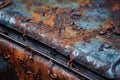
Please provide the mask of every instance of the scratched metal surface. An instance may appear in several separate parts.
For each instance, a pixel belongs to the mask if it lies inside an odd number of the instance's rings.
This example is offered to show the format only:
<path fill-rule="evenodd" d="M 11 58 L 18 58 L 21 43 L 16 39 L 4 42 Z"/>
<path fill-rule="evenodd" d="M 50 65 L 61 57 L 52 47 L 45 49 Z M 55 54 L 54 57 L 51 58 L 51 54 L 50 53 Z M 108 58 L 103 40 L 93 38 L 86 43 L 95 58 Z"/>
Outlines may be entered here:
<path fill-rule="evenodd" d="M 70 61 L 68 61 L 68 65 L 74 60 L 78 61 L 85 66 L 95 71 L 100 74 L 110 78 L 120 77 L 120 64 L 119 66 L 120 58 L 120 6 L 120 1 L 118 0 L 65 0 L 13 0 L 11 3 L 10 0 L 2 0 L 4 1 L 0 1 L 0 6 L 2 6 L 0 12 L 0 23 L 4 24 L 17 30 L 23 32 L 23 36 L 28 35 L 29 35 L 38 40 L 43 42 L 48 45 L 60 52 L 70 57 Z"/>

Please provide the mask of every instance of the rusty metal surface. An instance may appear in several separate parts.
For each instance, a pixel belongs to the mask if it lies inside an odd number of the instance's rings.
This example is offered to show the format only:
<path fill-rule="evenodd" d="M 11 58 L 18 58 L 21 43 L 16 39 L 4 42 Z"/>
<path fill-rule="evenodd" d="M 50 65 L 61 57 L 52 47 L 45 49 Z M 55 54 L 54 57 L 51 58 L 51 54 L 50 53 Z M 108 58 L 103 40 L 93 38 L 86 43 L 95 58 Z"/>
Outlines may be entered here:
<path fill-rule="evenodd" d="M 33 54 L 31 55 L 36 54 L 40 54 L 37 56 L 41 56 L 47 58 L 47 59 L 52 61 L 54 65 L 55 64 L 59 64 L 59 66 L 63 67 L 69 71 L 69 72 L 74 74 L 75 75 L 81 77 L 79 76 L 83 77 L 88 80 L 106 80 L 106 78 L 105 77 L 100 75 L 93 71 L 89 69 L 84 66 L 83 66 L 78 62 L 71 62 L 73 63 L 69 65 L 71 66 L 69 66 L 65 64 L 69 61 L 69 57 L 62 54 L 56 51 L 54 51 L 56 50 L 52 48 L 34 39 L 29 37 L 28 35 L 26 39 L 24 42 L 23 36 L 24 35 L 18 32 L 19 31 L 13 30 L 14 29 L 8 27 L 4 25 L 0 25 L 0 27 L 2 31 L 2 33 L 0 33 L 0 36 L 6 40 L 11 41 L 11 42 L 23 47 L 25 51 L 26 51 L 26 50 L 31 52 L 31 50 Z M 1 52 L 2 50 L 2 49 L 0 50 Z"/>
<path fill-rule="evenodd" d="M 83 65 L 95 71 L 100 74 L 110 78 L 120 78 L 120 64 L 119 66 L 120 58 L 120 6 L 120 1 L 118 0 L 65 0 L 17 0 L 13 0 L 11 5 L 8 6 L 0 10 L 0 23 L 1 23 L 19 31 L 19 32 L 23 33 L 23 37 L 25 40 L 26 35 L 30 36 L 35 39 L 40 41 L 46 44 L 65 55 L 69 56 L 70 60 L 65 64 L 69 65 L 73 60 L 75 60 L 79 62 Z M 2 3 L 0 6 L 3 6 Z"/>
<path fill-rule="evenodd" d="M 15 78 L 9 77 L 9 79 L 5 79 L 2 76 L 0 79 L 2 80 L 2 77 L 3 79 L 4 80 L 12 80 L 10 79 L 15 80 L 85 80 L 85 78 L 80 77 L 82 78 L 77 77 L 72 73 L 69 72 L 65 69 L 57 65 L 52 63 L 52 61 L 46 59 L 40 56 L 34 54 L 34 56 L 33 58 L 32 52 L 29 52 L 20 46 L 16 45 L 18 44 L 13 43 L 10 41 L 5 40 L 4 38 L 0 37 L 0 45 L 1 55 L 5 57 L 6 62 L 8 62 L 13 65 L 12 66 L 14 70 L 13 71 L 17 72 L 13 75 L 17 77 Z M 11 74 L 13 73 L 8 73 Z"/>

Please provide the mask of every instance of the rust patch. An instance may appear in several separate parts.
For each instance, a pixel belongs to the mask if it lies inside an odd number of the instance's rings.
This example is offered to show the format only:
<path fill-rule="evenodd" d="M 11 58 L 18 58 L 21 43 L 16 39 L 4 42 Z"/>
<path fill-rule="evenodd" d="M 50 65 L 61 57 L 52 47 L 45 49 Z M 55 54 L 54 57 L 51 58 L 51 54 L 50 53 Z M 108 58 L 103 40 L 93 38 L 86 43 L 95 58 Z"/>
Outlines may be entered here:
<path fill-rule="evenodd" d="M 56 65 L 53 65 L 51 69 L 50 68 L 51 63 L 51 62 L 48 61 L 43 58 L 38 56 L 39 55 L 34 55 L 32 62 L 30 56 L 32 54 L 26 51 L 22 48 L 10 42 L 6 41 L 2 39 L 0 39 L 0 50 L 2 51 L 2 55 L 4 55 L 4 57 L 7 57 L 9 54 L 10 58 L 9 56 L 9 61 L 12 65 L 13 64 L 14 69 L 17 74 L 17 77 L 22 80 L 28 79 L 31 80 L 54 80 L 58 79 L 56 80 L 61 80 L 65 78 L 67 79 L 65 80 L 79 80 L 79 78 L 78 78 L 73 75 L 70 74 L 72 73 L 69 73 L 65 70 L 61 68 Z M 53 77 L 51 76 L 56 74 L 57 76 L 55 79 L 54 76 Z M 48 75 L 48 70 L 50 69 L 50 73 Z"/>
<path fill-rule="evenodd" d="M 12 26 L 16 26 L 14 28 L 19 31 L 23 33 L 23 35 L 24 39 L 26 35 L 29 35 L 36 39 L 40 41 L 44 41 L 44 43 L 49 45 L 50 47 L 54 48 L 59 51 L 59 50 L 64 51 L 66 48 L 66 46 L 70 46 L 70 48 L 72 51 L 74 47 L 74 44 L 78 42 L 85 41 L 86 43 L 90 43 L 91 42 L 91 38 L 95 38 L 97 36 L 96 35 L 101 37 L 107 42 L 114 45 L 115 47 L 120 48 L 120 27 L 119 23 L 116 23 L 120 20 L 119 15 L 120 11 L 119 10 L 119 1 L 115 0 L 90 0 L 58 0 L 54 2 L 51 1 L 53 0 L 45 0 L 41 1 L 37 0 L 24 0 L 19 4 L 24 3 L 25 6 L 20 8 L 25 9 L 25 12 L 17 12 L 22 14 L 24 15 L 20 15 L 15 12 L 15 15 L 13 16 L 8 13 L 9 14 L 3 15 L 6 17 L 2 17 L 0 18 L 6 22 L 8 22 L 8 19 L 12 20 L 13 19 L 15 21 Z M 73 3 L 74 8 L 70 5 L 65 3 L 67 3 L 68 2 Z M 25 15 L 26 14 L 31 14 L 27 17 L 29 18 L 22 17 L 20 17 Z M 100 51 L 104 50 L 102 49 L 103 45 L 99 48 Z M 77 25 L 76 22 L 80 23 L 80 25 Z M 92 63 L 89 65 L 88 66 L 92 65 Z M 3 16 L 2 11 L 1 14 Z M 65 5 L 63 4 L 64 2 L 65 4 Z M 18 4 L 20 3 L 15 3 Z M 97 25 L 98 27 L 95 26 Z M 32 72 L 27 72 L 30 73 Z M 60 2 L 60 6 L 59 4 Z"/>

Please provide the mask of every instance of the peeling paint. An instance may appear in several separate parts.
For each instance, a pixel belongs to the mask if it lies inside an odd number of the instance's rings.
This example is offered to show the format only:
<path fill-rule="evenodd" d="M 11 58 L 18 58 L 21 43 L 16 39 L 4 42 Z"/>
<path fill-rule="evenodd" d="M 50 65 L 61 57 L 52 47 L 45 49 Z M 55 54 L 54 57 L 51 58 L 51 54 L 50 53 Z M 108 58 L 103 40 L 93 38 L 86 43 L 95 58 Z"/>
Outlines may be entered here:
<path fill-rule="evenodd" d="M 87 56 L 86 58 L 88 62 L 92 62 L 95 66 L 96 64 L 96 69 L 98 69 L 102 66 L 107 65 L 105 63 L 101 62 L 95 58 L 90 56 Z"/>
<path fill-rule="evenodd" d="M 104 66 L 106 65 L 111 66 L 119 57 L 120 59 L 120 44 L 119 46 L 120 40 L 120 35 L 119 30 L 120 23 L 119 25 L 120 20 L 119 19 L 120 11 L 119 7 L 120 3 L 119 0 L 118 1 L 108 0 L 74 0 L 76 1 L 70 0 L 71 1 L 63 0 L 59 1 L 49 0 L 42 1 L 34 0 L 36 1 L 28 0 L 25 1 L 21 0 L 13 0 L 13 4 L 2 9 L 1 8 L 0 15 L 0 23 L 1 23 L 10 27 L 13 26 L 18 26 L 14 28 L 24 34 L 25 33 L 21 31 L 26 31 L 27 28 L 27 35 L 31 35 L 31 36 L 39 41 L 44 42 L 49 46 L 56 49 L 57 50 L 63 54 L 64 54 L 68 55 L 69 53 L 75 56 L 75 57 L 79 56 L 83 56 L 79 60 L 80 63 L 83 63 L 83 65 L 87 67 L 91 67 L 92 66 L 93 67 L 89 69 L 95 70 L 98 73 L 100 73 L 99 69 Z M 101 75 L 105 75 L 107 77 L 113 77 L 110 71 L 110 67 L 106 72 L 103 68 L 103 71 Z M 117 68 L 117 71 L 119 71 L 119 68 Z M 14 16 L 17 14 L 19 16 Z M 88 65 L 84 63 L 86 63 L 90 64 Z"/>

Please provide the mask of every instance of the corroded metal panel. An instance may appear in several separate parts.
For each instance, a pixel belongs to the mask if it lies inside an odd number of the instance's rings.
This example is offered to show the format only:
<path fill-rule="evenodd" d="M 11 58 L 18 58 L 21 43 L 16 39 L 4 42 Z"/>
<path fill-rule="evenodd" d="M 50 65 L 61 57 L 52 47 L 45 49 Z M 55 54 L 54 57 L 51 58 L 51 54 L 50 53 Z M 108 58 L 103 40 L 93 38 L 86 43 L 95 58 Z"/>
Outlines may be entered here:
<path fill-rule="evenodd" d="M 31 36 L 31 37 L 44 43 L 65 55 L 69 56 L 70 60 L 66 64 L 68 65 L 74 60 L 104 76 L 111 78 L 120 77 L 120 64 L 119 66 L 120 58 L 120 6 L 120 1 L 118 0 L 66 0 L 13 0 L 11 5 L 8 6 L 0 10 L 0 23 L 1 23 L 15 29 L 23 34 L 24 40 L 26 35 Z M 2 3 L 1 6 L 3 6 Z"/>
<path fill-rule="evenodd" d="M 32 52 L 29 52 L 25 50 L 25 49 L 20 46 L 16 44 L 11 42 L 12 41 L 8 41 L 1 37 L 0 38 L 0 47 L 1 55 L 5 57 L 6 63 L 6 65 L 8 61 L 9 63 L 12 67 L 12 70 L 16 73 L 13 76 L 15 77 L 16 75 L 16 78 L 13 78 L 12 76 L 7 79 L 4 78 L 2 79 L 2 76 L 0 79 L 2 80 L 11 80 L 11 79 L 14 80 L 85 80 L 85 79 L 81 77 L 82 78 L 77 77 L 72 73 L 71 73 L 65 69 L 57 65 L 54 65 L 52 62 L 52 61 L 46 59 L 40 56 L 36 55 L 32 55 L 31 56 Z M 9 70 L 9 71 L 12 72 L 8 74 L 12 74 L 12 73 L 13 72 Z M 4 70 L 3 68 L 2 70 Z"/>

